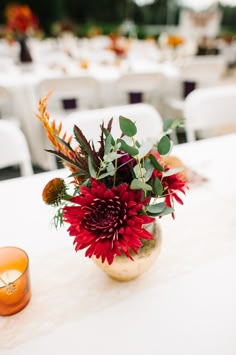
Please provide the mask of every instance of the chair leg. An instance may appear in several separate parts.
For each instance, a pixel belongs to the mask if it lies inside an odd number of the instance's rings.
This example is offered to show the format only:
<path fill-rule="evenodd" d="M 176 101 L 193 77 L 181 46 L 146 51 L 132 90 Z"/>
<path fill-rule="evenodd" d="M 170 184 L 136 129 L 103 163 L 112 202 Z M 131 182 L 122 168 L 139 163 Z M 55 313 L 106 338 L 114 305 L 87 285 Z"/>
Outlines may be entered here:
<path fill-rule="evenodd" d="M 24 161 L 26 162 L 22 162 L 20 165 L 20 170 L 21 176 L 26 176 L 33 175 L 34 173 L 32 166 L 30 161 Z"/>
<path fill-rule="evenodd" d="M 186 128 L 186 137 L 188 142 L 195 141 L 196 139 L 195 133 L 194 130 L 190 129 L 187 127 Z"/>

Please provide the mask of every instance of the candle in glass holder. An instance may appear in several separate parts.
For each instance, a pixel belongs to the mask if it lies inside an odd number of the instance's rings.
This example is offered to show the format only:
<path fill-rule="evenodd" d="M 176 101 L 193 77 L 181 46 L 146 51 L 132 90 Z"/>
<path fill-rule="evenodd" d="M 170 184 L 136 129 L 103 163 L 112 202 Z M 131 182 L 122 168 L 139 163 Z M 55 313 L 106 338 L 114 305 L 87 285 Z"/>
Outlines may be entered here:
<path fill-rule="evenodd" d="M 31 292 L 29 274 L 29 261 L 28 256 L 25 251 L 19 248 L 15 247 L 2 247 L 0 250 L 0 315 L 4 316 L 11 315 L 16 313 L 25 307 L 28 303 L 31 297 Z"/>

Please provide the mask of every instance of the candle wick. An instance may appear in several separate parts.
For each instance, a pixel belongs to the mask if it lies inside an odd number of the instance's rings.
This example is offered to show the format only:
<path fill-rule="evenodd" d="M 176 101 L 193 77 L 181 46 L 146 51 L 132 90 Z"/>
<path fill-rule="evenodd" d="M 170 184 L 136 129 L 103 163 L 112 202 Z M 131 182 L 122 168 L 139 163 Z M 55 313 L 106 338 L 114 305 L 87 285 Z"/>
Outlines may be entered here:
<path fill-rule="evenodd" d="M 2 284 L 3 282 L 6 287 L 8 285 L 8 283 L 6 283 L 4 279 L 0 276 L 0 279 L 2 282 Z"/>

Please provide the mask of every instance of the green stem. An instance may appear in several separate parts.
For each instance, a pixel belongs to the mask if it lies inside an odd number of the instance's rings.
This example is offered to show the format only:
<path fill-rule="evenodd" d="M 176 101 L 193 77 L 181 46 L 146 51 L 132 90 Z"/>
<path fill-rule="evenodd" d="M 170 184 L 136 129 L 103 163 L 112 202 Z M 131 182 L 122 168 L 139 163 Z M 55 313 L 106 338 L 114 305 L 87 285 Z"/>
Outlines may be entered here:
<path fill-rule="evenodd" d="M 63 194 L 62 199 L 61 197 L 62 200 L 71 201 L 71 200 L 73 196 L 68 194 Z"/>
<path fill-rule="evenodd" d="M 115 159 L 115 163 L 114 176 L 113 186 L 115 186 L 116 178 L 117 169 L 118 159 Z"/>
<path fill-rule="evenodd" d="M 137 155 L 136 158 L 137 163 L 139 167 L 140 171 L 141 178 L 143 183 L 145 183 L 145 181 L 142 169 L 141 161 L 139 157 L 139 155 Z M 134 148 L 136 148 L 136 142 L 133 136 L 132 139 Z M 145 197 L 147 196 L 147 192 L 145 189 L 144 192 Z"/>

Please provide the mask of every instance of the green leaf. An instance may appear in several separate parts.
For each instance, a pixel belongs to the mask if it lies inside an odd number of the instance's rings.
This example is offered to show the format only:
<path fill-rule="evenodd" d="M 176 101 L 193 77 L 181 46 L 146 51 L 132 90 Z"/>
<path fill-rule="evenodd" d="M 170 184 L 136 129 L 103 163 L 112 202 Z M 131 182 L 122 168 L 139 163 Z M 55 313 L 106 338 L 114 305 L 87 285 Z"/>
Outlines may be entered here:
<path fill-rule="evenodd" d="M 133 179 L 130 186 L 131 189 L 138 190 L 151 191 L 152 189 L 152 187 L 144 182 L 140 180 L 136 179 Z"/>
<path fill-rule="evenodd" d="M 91 157 L 89 155 L 88 158 L 88 164 L 89 172 L 91 177 L 96 178 L 96 172 L 93 166 Z"/>
<path fill-rule="evenodd" d="M 123 156 L 123 154 L 119 154 L 115 152 L 110 152 L 109 154 L 105 155 L 104 156 L 104 162 L 110 162 L 114 161 L 114 160 L 119 158 L 119 157 Z"/>
<path fill-rule="evenodd" d="M 170 129 L 172 128 L 174 121 L 174 119 L 168 119 L 164 121 L 163 126 L 163 131 L 166 132 Z"/>
<path fill-rule="evenodd" d="M 148 212 L 153 213 L 160 213 L 164 211 L 166 207 L 166 206 L 165 202 L 162 202 L 157 204 L 151 205 L 150 205 L 146 208 Z"/>
<path fill-rule="evenodd" d="M 150 160 L 155 169 L 159 171 L 164 172 L 164 169 L 157 160 L 154 155 L 150 154 L 149 157 Z"/>
<path fill-rule="evenodd" d="M 167 137 L 169 136 L 164 135 L 160 140 L 158 144 L 158 151 L 160 155 L 165 155 L 169 153 L 171 146 L 171 142 L 169 138 Z"/>
<path fill-rule="evenodd" d="M 167 177 L 178 173 L 182 171 L 183 171 L 184 168 L 183 167 L 179 167 L 177 168 L 173 168 L 168 170 L 163 173 L 163 176 Z"/>
<path fill-rule="evenodd" d="M 146 158 L 144 161 L 144 164 L 143 165 L 146 171 L 145 175 L 144 177 L 146 183 L 151 177 L 153 173 L 154 169 L 154 167 L 150 160 L 150 159 Z"/>
<path fill-rule="evenodd" d="M 110 152 L 111 148 L 111 143 L 112 137 L 110 133 L 106 138 L 104 152 L 105 150 L 105 154 L 108 154 Z"/>
<path fill-rule="evenodd" d="M 154 180 L 153 184 L 153 188 L 155 195 L 160 196 L 163 194 L 163 187 L 159 178 L 157 177 L 155 177 Z"/>
<path fill-rule="evenodd" d="M 161 212 L 160 215 L 161 216 L 167 215 L 174 212 L 174 209 L 169 207 L 167 207 L 164 209 L 165 210 Z"/>
<path fill-rule="evenodd" d="M 113 173 L 112 174 L 113 176 L 115 172 L 115 168 L 112 162 L 110 162 L 107 166 L 107 172 Z"/>
<path fill-rule="evenodd" d="M 126 143 L 123 139 L 118 139 L 118 142 L 121 143 L 121 150 L 131 155 L 131 156 L 135 156 L 139 154 L 139 150 L 136 148 L 132 147 Z"/>
<path fill-rule="evenodd" d="M 139 158 L 141 159 L 147 155 L 153 147 L 153 142 L 150 140 L 145 142 L 140 146 L 139 151 Z"/>
<path fill-rule="evenodd" d="M 102 179 L 108 176 L 113 176 L 114 174 L 114 172 L 108 172 L 104 173 L 100 175 L 99 175 L 98 179 Z"/>
<path fill-rule="evenodd" d="M 106 139 L 110 134 L 111 138 L 111 143 L 114 147 L 115 144 L 115 141 L 110 132 L 108 132 L 110 131 L 105 128 L 103 128 L 103 132 L 104 132 Z"/>
<path fill-rule="evenodd" d="M 137 179 L 142 178 L 145 174 L 146 170 L 143 168 L 141 168 L 141 170 L 139 165 L 136 165 L 133 169 L 135 175 Z"/>
<path fill-rule="evenodd" d="M 174 212 L 174 209 L 172 208 L 166 207 L 163 211 L 156 213 L 148 212 L 147 210 L 147 213 L 149 216 L 158 217 L 170 214 L 170 213 Z"/>
<path fill-rule="evenodd" d="M 181 118 L 182 119 L 173 119 L 169 118 L 171 119 L 166 119 L 163 124 L 163 131 L 166 132 L 171 131 L 169 130 L 174 130 L 179 127 L 183 126 L 185 119 Z"/>
<path fill-rule="evenodd" d="M 124 134 L 129 137 L 133 137 L 137 132 L 137 129 L 135 124 L 129 119 L 122 116 L 119 117 L 119 122 L 120 128 L 123 133 Z"/>

